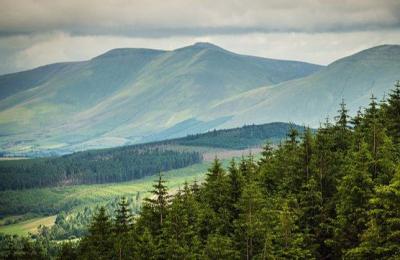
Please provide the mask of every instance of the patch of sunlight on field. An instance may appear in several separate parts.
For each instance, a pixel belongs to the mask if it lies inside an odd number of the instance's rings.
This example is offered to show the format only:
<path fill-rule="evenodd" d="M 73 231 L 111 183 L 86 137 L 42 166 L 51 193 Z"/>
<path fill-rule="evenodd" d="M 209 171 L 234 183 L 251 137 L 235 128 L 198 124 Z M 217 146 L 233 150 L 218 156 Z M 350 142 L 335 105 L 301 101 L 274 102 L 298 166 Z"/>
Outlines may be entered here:
<path fill-rule="evenodd" d="M 9 234 L 23 235 L 27 235 L 31 232 L 33 234 L 37 232 L 37 228 L 41 225 L 47 226 L 50 227 L 54 225 L 56 219 L 56 215 L 52 216 L 38 218 L 35 218 L 18 223 L 4 226 L 0 226 L 0 233 Z"/>

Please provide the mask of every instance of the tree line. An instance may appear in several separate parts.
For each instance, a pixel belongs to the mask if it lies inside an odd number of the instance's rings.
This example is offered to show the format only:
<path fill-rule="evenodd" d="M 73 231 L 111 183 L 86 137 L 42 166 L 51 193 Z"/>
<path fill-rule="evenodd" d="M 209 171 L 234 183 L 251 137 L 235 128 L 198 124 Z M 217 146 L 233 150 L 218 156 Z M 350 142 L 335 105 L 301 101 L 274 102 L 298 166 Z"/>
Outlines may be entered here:
<path fill-rule="evenodd" d="M 168 150 L 156 147 L 136 146 L 80 152 L 60 157 L 31 159 L 25 160 L 0 161 L 0 190 L 33 188 L 77 184 L 89 184 L 127 181 L 153 175 L 161 171 L 167 171 L 173 169 L 182 168 L 202 161 L 202 157 L 200 153 Z"/>
<path fill-rule="evenodd" d="M 304 129 L 300 126 L 292 124 L 279 122 L 270 123 L 259 125 L 246 125 L 242 127 L 229 129 L 215 130 L 200 134 L 188 135 L 187 137 L 164 141 L 164 143 L 169 143 L 190 146 L 196 146 L 211 147 L 231 149 L 244 149 L 256 146 L 262 146 L 266 140 L 276 143 L 279 143 L 286 135 L 290 128 L 294 128 L 301 133 Z"/>

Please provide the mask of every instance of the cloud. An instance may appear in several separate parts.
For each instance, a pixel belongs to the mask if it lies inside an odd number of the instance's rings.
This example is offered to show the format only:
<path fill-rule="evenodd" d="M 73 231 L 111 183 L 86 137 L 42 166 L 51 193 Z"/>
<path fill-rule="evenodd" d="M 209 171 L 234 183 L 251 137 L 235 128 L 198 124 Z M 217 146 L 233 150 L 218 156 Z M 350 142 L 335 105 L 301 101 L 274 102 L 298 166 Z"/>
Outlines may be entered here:
<path fill-rule="evenodd" d="M 140 37 L 163 37 L 181 35 L 194 35 L 231 34 L 257 32 L 265 33 L 270 32 L 318 32 L 363 31 L 389 29 L 397 29 L 400 24 L 400 0 L 338 0 L 326 1 L 304 0 L 299 1 L 287 0 L 259 0 L 247 1 L 235 0 L 229 1 L 207 0 L 179 0 L 161 1 L 149 0 L 145 1 L 131 0 L 74 0 L 64 1 L 42 0 L 3 0 L 0 4 L 0 35 L 6 36 L 18 34 L 46 33 L 50 31 L 62 31 L 67 33 L 83 35 L 120 35 Z"/>
<path fill-rule="evenodd" d="M 333 0 L 329 1 L 303 0 L 254 0 L 250 1 L 236 0 L 227 1 L 217 0 L 171 0 L 167 1 L 143 0 L 71 0 L 65 1 L 43 0 L 0 0 L 0 74 L 28 69 L 49 63 L 89 59 L 111 49 L 121 47 L 140 47 L 166 49 L 170 50 L 200 41 L 208 41 L 238 53 L 275 58 L 301 60 L 325 65 L 336 59 L 366 48 L 385 43 L 400 44 L 400 0 Z"/>

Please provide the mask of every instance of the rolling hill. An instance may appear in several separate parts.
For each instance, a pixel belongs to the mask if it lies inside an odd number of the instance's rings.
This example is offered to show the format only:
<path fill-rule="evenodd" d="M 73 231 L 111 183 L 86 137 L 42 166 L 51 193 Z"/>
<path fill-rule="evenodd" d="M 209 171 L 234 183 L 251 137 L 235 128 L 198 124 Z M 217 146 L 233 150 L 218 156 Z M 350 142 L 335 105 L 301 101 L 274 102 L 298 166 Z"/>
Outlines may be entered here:
<path fill-rule="evenodd" d="M 222 101 L 205 112 L 201 120 L 208 120 L 225 116 L 230 116 L 229 120 L 219 127 L 232 127 L 238 124 L 282 121 L 308 125 L 316 127 L 328 117 L 332 119 L 335 115 L 343 98 L 352 115 L 361 107 L 368 105 L 372 94 L 379 100 L 392 89 L 396 81 L 400 79 L 400 45 L 382 45 L 362 51 L 353 55 L 338 60 L 317 72 L 306 77 L 284 82 L 271 86 L 267 86 L 248 91 Z"/>
<path fill-rule="evenodd" d="M 302 133 L 304 127 L 278 122 L 267 124 L 246 126 L 232 129 L 216 130 L 205 133 L 179 138 L 150 143 L 103 149 L 91 150 L 55 157 L 0 161 L 0 190 L 17 189 L 98 183 L 120 182 L 143 178 L 164 171 L 182 168 L 202 162 L 204 154 L 215 148 L 230 150 L 237 150 L 264 145 L 267 141 L 273 143 L 279 142 L 287 136 L 288 131 L 292 127 Z"/>
<path fill-rule="evenodd" d="M 321 69 L 321 66 L 300 62 L 276 60 L 235 54 L 209 43 L 198 43 L 191 46 L 169 51 L 142 49 L 115 49 L 87 61 L 54 64 L 23 72 L 0 76 L 0 142 L 1 150 L 6 153 L 22 153 L 46 150 L 68 149 L 72 151 L 173 138 L 206 131 L 218 127 L 231 119 L 232 115 L 222 115 L 208 120 L 198 119 L 204 110 L 218 105 L 221 100 L 230 98 L 262 86 L 269 86 L 310 75 Z"/>

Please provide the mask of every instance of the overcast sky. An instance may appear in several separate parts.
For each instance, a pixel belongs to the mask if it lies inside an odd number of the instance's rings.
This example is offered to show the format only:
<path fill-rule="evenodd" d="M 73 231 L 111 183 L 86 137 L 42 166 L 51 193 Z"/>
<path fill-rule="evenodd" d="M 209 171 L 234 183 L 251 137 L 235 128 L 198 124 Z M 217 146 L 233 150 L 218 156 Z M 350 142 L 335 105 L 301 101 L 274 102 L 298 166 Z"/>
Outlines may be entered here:
<path fill-rule="evenodd" d="M 322 64 L 328 64 L 335 60 L 366 48 L 382 44 L 400 44 L 400 0 L 327 0 L 323 1 L 311 0 L 234 0 L 230 1 L 206 0 L 162 0 L 158 1 L 146 0 L 59 0 L 0 0 L 0 74 L 23 70 L 50 63 L 63 61 L 86 60 L 113 48 L 126 47 L 140 47 L 164 49 L 173 49 L 202 41 L 210 42 L 235 52 L 273 58 L 299 60 Z"/>

